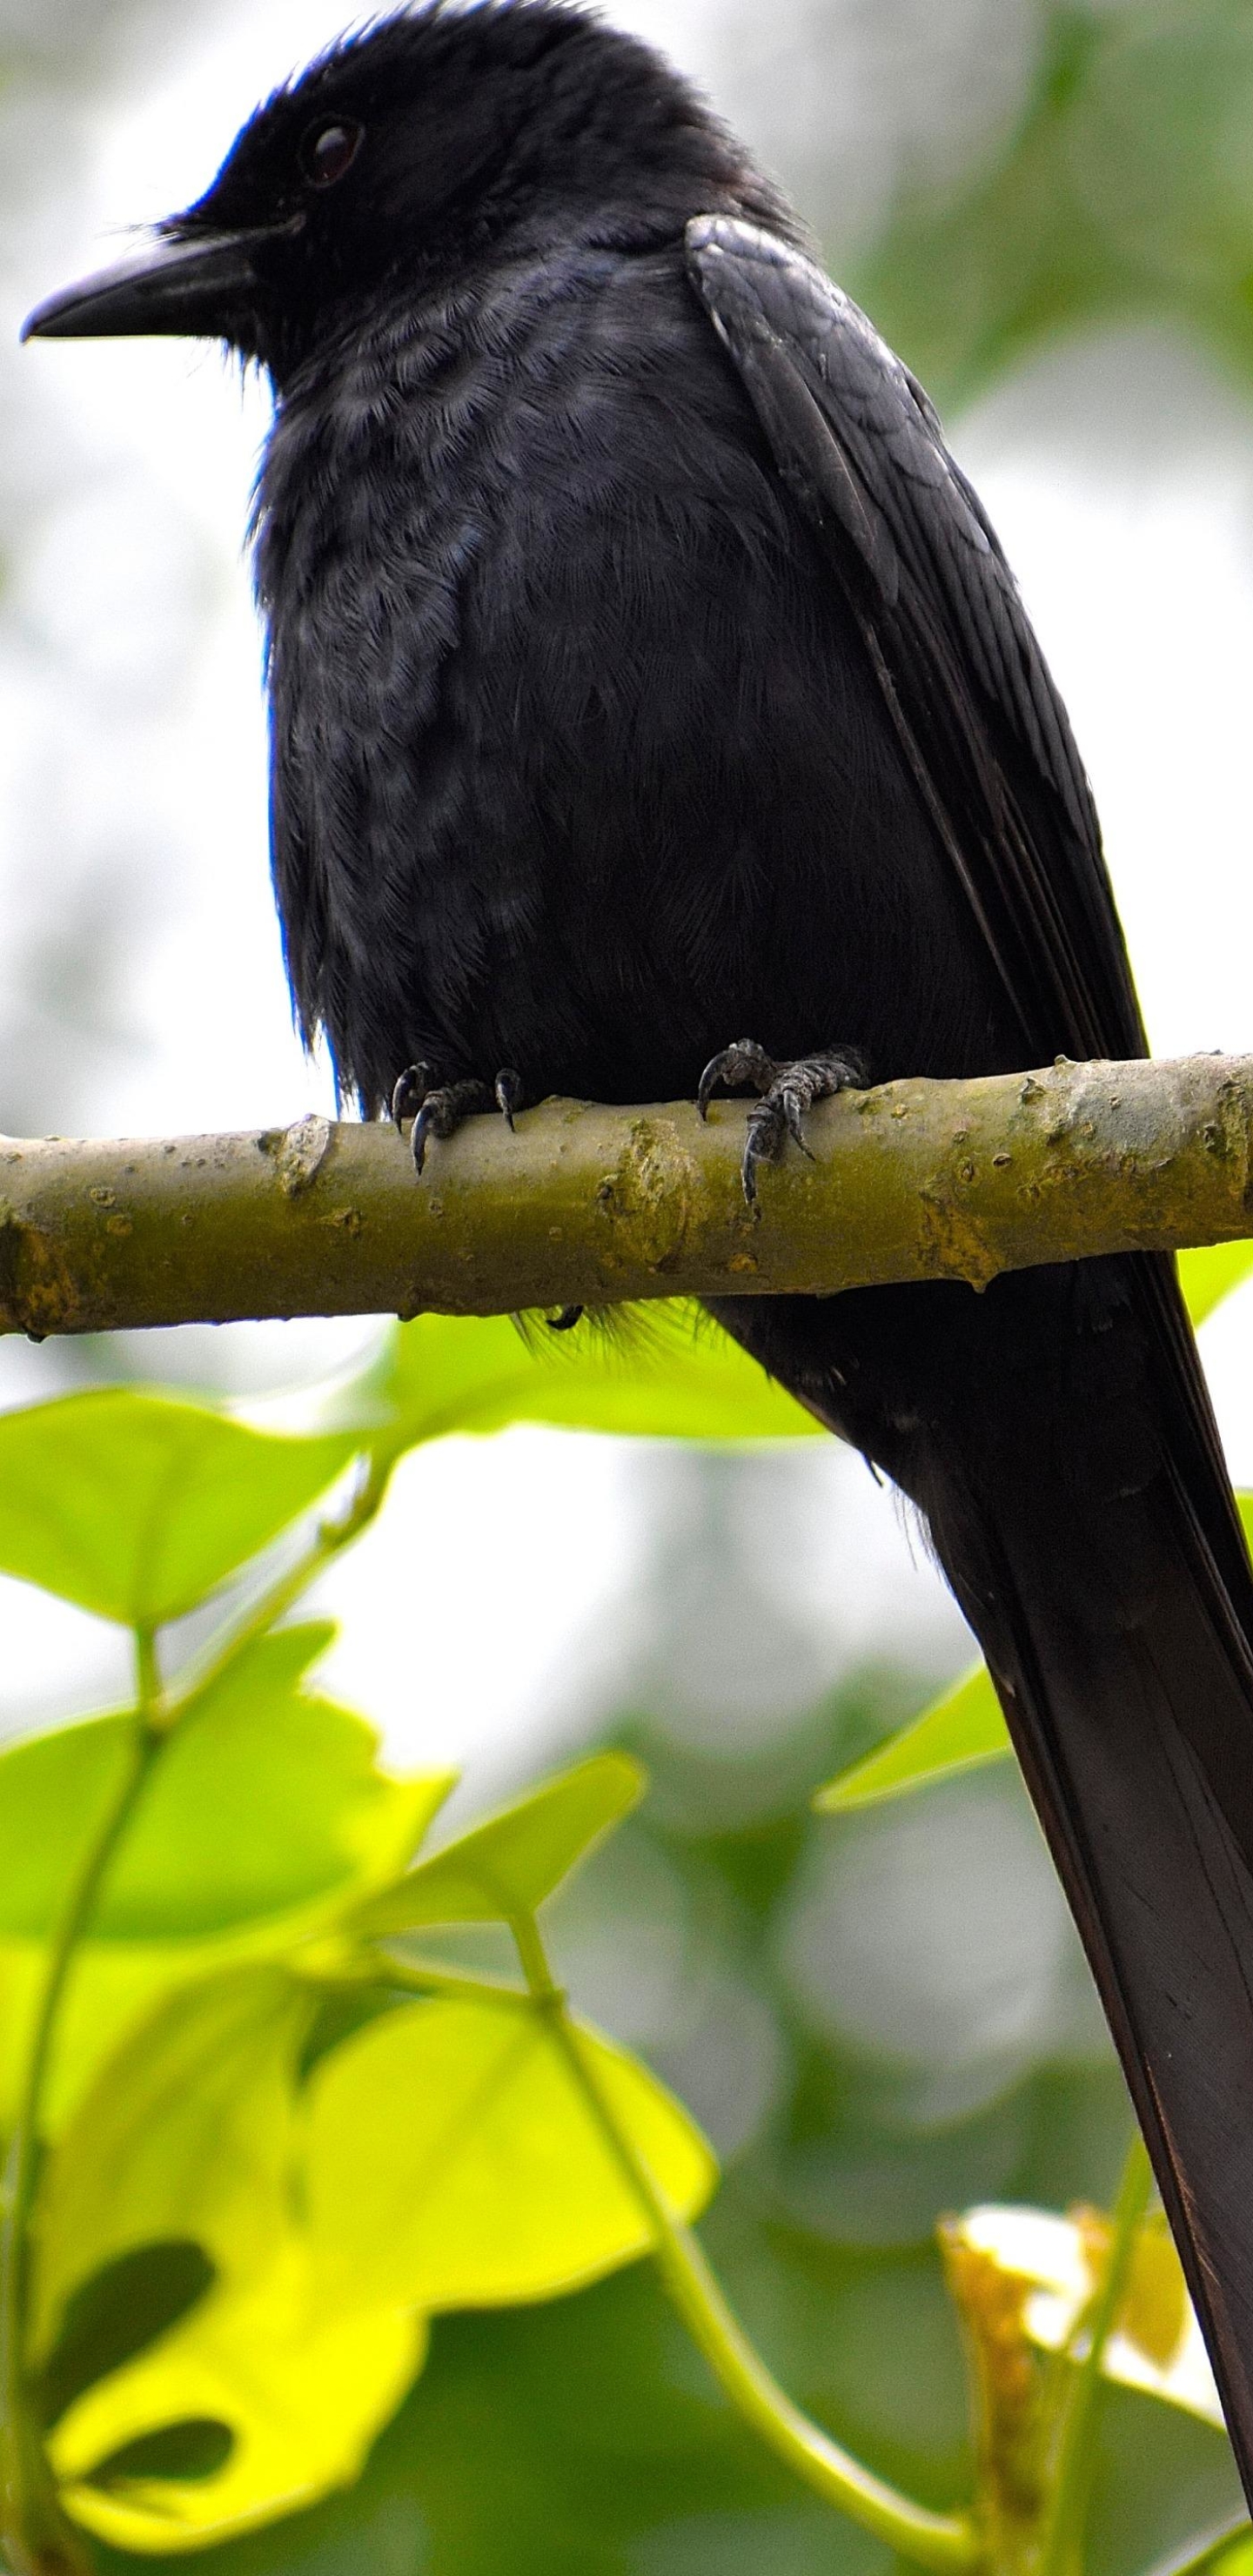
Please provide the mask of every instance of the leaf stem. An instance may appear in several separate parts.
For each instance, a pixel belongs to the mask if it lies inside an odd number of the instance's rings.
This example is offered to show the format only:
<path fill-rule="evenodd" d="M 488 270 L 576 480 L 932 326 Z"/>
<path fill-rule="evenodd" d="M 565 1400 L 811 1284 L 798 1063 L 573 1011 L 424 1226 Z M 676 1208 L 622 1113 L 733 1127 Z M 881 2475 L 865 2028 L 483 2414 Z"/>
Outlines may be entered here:
<path fill-rule="evenodd" d="M 422 1998 L 492 2004 L 529 2013 L 534 2009 L 534 1994 L 499 1980 L 398 1961 L 387 1953 L 364 1953 L 346 1963 L 341 1980 L 348 1987 L 366 1984 L 381 1985 Z M 337 1983 L 334 1970 L 317 1963 L 316 1973 L 320 1984 Z"/>
<path fill-rule="evenodd" d="M 534 1916 L 521 1916 L 510 1924 L 534 2003 L 548 2015 L 555 2038 L 608 2145 L 650 2221 L 655 2261 L 670 2297 L 732 2406 L 794 2473 L 826 2501 L 916 2564 L 948 2576 L 977 2568 L 982 2554 L 974 2528 L 966 2518 L 932 2514 L 878 2479 L 795 2406 L 771 2375 L 733 2314 L 694 2234 L 678 2219 L 616 2113 L 552 1975 Z"/>
<path fill-rule="evenodd" d="M 56 2487 L 25 2384 L 25 2349 L 29 2294 L 29 2234 L 37 2182 L 41 2114 L 60 2010 L 78 1946 L 89 1925 L 105 1879 L 163 1745 L 253 1641 L 268 1631 L 326 1566 L 370 1524 L 381 1507 L 401 1449 L 379 1444 L 341 1518 L 321 1522 L 306 1550 L 262 1594 L 180 1690 L 165 1689 L 152 1629 L 135 1629 L 136 1703 L 124 1769 L 71 1885 L 51 1938 L 0 2196 L 0 2535 L 16 2576 L 87 2576 L 90 2564 L 74 2531 L 60 2511 Z"/>
<path fill-rule="evenodd" d="M 382 1507 L 392 1474 L 404 1450 L 380 1447 L 370 1458 L 354 1494 L 340 1518 L 320 1520 L 308 1545 L 291 1565 L 282 1571 L 236 1623 L 229 1627 L 182 1685 L 161 1693 L 153 1706 L 153 1722 L 160 1732 L 170 1732 L 203 1700 L 250 1645 L 269 1632 L 310 1586 L 320 1573 L 370 1525 Z"/>
<path fill-rule="evenodd" d="M 136 1808 L 163 1741 L 152 1715 L 160 1686 L 152 1632 L 136 1630 L 136 1707 L 123 1768 L 92 1840 L 72 1880 L 49 1947 L 5 2172 L 0 2227 L 0 2531 L 17 2570 L 78 2570 L 88 2565 L 75 2535 L 60 2513 L 55 2484 L 29 2401 L 25 2375 L 25 2342 L 29 2295 L 29 2230 L 37 2183 L 40 2124 L 58 2017 L 77 1947 L 89 1923 L 111 1863 Z"/>
<path fill-rule="evenodd" d="M 1078 2557 L 1089 2503 L 1099 2411 L 1103 2390 L 1102 2370 L 1105 2352 L 1124 2300 L 1138 2233 L 1150 2202 L 1153 2178 L 1146 2149 L 1137 2130 L 1128 2152 L 1111 2216 L 1111 2240 L 1100 2284 L 1082 2323 L 1087 2335 L 1086 2350 L 1076 2369 L 1061 2423 L 1050 2509 L 1039 2559 L 1039 2576 L 1070 2576 Z"/>

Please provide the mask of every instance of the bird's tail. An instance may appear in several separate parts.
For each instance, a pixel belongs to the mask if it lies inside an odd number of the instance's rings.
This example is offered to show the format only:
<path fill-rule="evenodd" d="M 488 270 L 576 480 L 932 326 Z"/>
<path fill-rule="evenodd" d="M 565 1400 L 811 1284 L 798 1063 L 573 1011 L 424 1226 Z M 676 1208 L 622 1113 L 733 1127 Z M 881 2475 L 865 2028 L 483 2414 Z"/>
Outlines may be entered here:
<path fill-rule="evenodd" d="M 1210 2352 L 1246 2490 L 1253 2499 L 1253 1584 L 1182 1306 L 1164 1265 L 1124 1261 L 1007 1280 L 977 1302 L 967 1292 L 883 1291 L 785 1312 L 720 1313 L 786 1384 L 885 1467 L 923 1509 L 935 1551 L 985 1652 L 1033 1800 L 1064 1884 L 1109 2019 Z"/>
<path fill-rule="evenodd" d="M 1140 1619 L 1129 1631 L 1102 1629 L 1077 1617 L 1071 1588 L 1051 1585 L 1030 1531 L 1001 1509 L 973 1524 L 964 1495 L 954 1519 L 940 1496 L 930 1524 L 935 1544 L 982 1636 L 1016 1750 L 1088 1953 L 1205 2332 L 1246 2488 L 1253 2491 L 1253 1876 L 1246 1818 L 1253 1781 L 1253 1675 L 1212 1566 L 1186 1543 L 1159 1555 Z"/>

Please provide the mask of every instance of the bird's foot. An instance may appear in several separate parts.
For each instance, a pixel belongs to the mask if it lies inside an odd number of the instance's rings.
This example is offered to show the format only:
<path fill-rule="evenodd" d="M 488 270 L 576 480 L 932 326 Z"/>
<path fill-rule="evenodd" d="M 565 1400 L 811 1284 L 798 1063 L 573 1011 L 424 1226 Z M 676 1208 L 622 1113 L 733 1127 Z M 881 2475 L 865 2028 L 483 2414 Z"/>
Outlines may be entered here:
<path fill-rule="evenodd" d="M 513 1131 L 515 1113 L 521 1102 L 522 1078 L 512 1069 L 502 1069 L 491 1086 L 474 1078 L 440 1085 L 430 1064 L 420 1061 L 408 1067 L 397 1080 L 391 1098 L 391 1116 L 399 1133 L 405 1120 L 412 1119 L 410 1145 L 416 1175 L 423 1173 L 428 1140 L 449 1138 L 467 1116 L 497 1108 Z"/>
<path fill-rule="evenodd" d="M 710 1099 L 716 1088 L 754 1088 L 760 1095 L 750 1111 L 742 1167 L 743 1194 L 750 1207 L 756 1204 L 758 1164 L 781 1159 L 788 1136 L 813 1160 L 803 1129 L 804 1114 L 819 1100 L 865 1083 L 866 1069 L 859 1056 L 848 1050 L 829 1050 L 786 1062 L 774 1061 L 757 1042 L 741 1040 L 720 1052 L 706 1065 L 698 1087 L 697 1104 L 702 1120 L 707 1116 Z"/>

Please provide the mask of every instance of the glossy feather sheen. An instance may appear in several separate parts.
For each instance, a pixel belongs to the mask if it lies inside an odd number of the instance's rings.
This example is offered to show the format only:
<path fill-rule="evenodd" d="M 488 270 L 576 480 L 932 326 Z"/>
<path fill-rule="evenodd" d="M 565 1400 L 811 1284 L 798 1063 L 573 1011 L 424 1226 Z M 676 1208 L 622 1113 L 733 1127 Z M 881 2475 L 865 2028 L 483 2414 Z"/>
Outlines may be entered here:
<path fill-rule="evenodd" d="M 797 246 L 797 228 L 739 148 L 645 49 L 540 0 L 530 5 L 411 17 L 359 40 L 248 131 L 199 217 L 258 221 L 267 170 L 310 107 L 365 117 L 367 137 L 343 198 L 239 339 L 273 366 L 279 399 L 258 502 L 258 581 L 271 639 L 275 877 L 302 1024 L 327 1029 L 342 1084 L 372 1113 L 415 1057 L 451 1081 L 516 1066 L 531 1097 L 556 1089 L 624 1102 L 693 1092 L 705 1058 L 741 1035 L 780 1055 L 857 1048 L 876 1079 L 1140 1051 L 1142 1035 L 1080 758 L 997 544 L 913 380 Z M 723 1307 L 722 1318 L 776 1374 L 912 1494 L 989 1661 L 1110 2016 L 1213 2353 L 1247 2485 L 1253 2458 L 1253 1589 L 1188 1328 L 1168 1266 L 1131 1258 L 1001 1280 L 983 1298 L 953 1287 Z M 416 126 L 407 163 L 388 124 L 410 100 Z"/>

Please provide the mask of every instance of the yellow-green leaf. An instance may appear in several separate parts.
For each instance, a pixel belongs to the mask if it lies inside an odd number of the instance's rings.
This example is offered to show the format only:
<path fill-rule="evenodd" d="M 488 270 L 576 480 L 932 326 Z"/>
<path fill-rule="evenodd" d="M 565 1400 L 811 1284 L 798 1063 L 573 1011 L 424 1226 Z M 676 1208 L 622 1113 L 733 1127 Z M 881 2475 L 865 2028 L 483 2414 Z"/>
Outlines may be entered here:
<path fill-rule="evenodd" d="M 433 2310 L 544 2298 L 596 2278 L 648 2250 L 651 2225 L 605 2138 L 547 2016 L 519 1999 L 423 2003 L 385 2016 L 322 2061 L 309 2085 L 306 2185 L 310 2234 L 321 2292 L 330 2307 L 396 2297 Z M 579 2038 L 620 2121 L 676 2212 L 690 2217 L 704 2205 L 716 2182 L 715 2158 L 684 2110 L 642 2066 L 588 2031 Z"/>
<path fill-rule="evenodd" d="M 331 1623 L 317 1621 L 254 1640 L 181 1722 L 161 1755 L 92 1924 L 93 1941 L 185 1940 L 311 1904 L 340 1885 L 391 1873 L 410 1856 L 453 1775 L 443 1773 L 400 1780 L 377 1768 L 377 1736 L 364 1720 L 313 1691 L 304 1676 L 335 1635 Z M 133 1720 L 119 1714 L 12 1744 L 0 1757 L 0 1937 L 46 1935 L 124 1767 Z"/>
<path fill-rule="evenodd" d="M 279 2238 L 262 2270 L 244 2286 L 224 2285 L 139 2359 L 87 2391 L 64 2415 L 48 2446 L 68 2513 L 87 2529 L 117 2548 L 157 2555 L 200 2549 L 310 2504 L 332 2489 L 355 2481 L 371 2443 L 395 2409 L 421 2364 L 427 2339 L 426 2320 L 395 2305 L 342 2307 L 330 2315 L 313 2303 L 305 2250 L 293 2235 Z M 217 2473 L 193 2478 L 111 2473 L 107 2464 L 139 2441 L 184 2426 L 221 2429 L 230 2443 Z"/>
<path fill-rule="evenodd" d="M 1121 2331 L 1150 2361 L 1165 2371 L 1185 2335 L 1188 2318 L 1188 2297 L 1183 2272 L 1164 2211 L 1153 2211 L 1141 2226 L 1134 2245 L 1126 2294 L 1119 2319 Z M 1107 2263 L 1113 2242 L 1112 2222 L 1106 2222 L 1106 2240 L 1100 2252 Z"/>
<path fill-rule="evenodd" d="M 169 1984 L 263 1950 L 275 1954 L 303 1929 L 330 1918 L 340 1900 L 392 1880 L 408 1860 L 451 1782 L 448 1773 L 396 1779 L 378 1769 L 373 1729 L 307 1687 L 303 1672 L 334 1631 L 318 1622 L 255 1642 L 186 1719 L 162 1754 L 78 1959 L 63 2012 L 46 2111 L 52 2130 L 129 2023 Z M 44 1942 L 125 1760 L 129 1718 L 111 1716 L 20 1743 L 0 1755 L 0 2129 L 15 2099 L 42 1963 Z"/>
<path fill-rule="evenodd" d="M 840 1813 L 886 1801 L 949 1777 L 1010 1757 L 1012 1748 L 986 1667 L 980 1664 L 906 1727 L 817 1793 L 815 1803 L 822 1811 Z"/>
<path fill-rule="evenodd" d="M 821 1427 L 695 1306 L 665 1300 L 606 1329 L 586 1321 L 572 1333 L 556 1334 L 538 1319 L 524 1338 L 509 1318 L 425 1317 L 396 1328 L 381 1358 L 345 1392 L 336 1417 L 353 1428 L 408 1447 L 452 1433 L 489 1433 L 518 1421 L 640 1436 L 725 1440 L 810 1436 Z"/>
<path fill-rule="evenodd" d="M 39 2196 L 32 2329 L 37 2360 L 52 2345 L 68 2297 L 79 2285 L 131 2248 L 174 2238 L 201 2244 L 218 2273 L 242 2278 L 264 2265 L 287 2218 L 296 2063 L 317 1997 L 278 1965 L 236 1970 L 172 1992 L 109 2059 L 50 2156 Z"/>
<path fill-rule="evenodd" d="M 205 2247 L 217 2282 L 155 2342 L 71 2398 L 50 2435 L 50 2451 L 70 2513 L 112 2544 L 157 2554 L 199 2547 L 290 2511 L 352 2476 L 421 2360 L 427 2309 L 543 2298 L 599 2276 L 647 2250 L 651 2227 L 548 2016 L 523 1996 L 401 2006 L 320 2059 L 294 2121 L 294 2064 L 303 2024 L 297 1986 L 276 1968 L 216 1979 L 172 1998 L 118 2057 L 51 2159 L 39 2211 L 36 2317 L 45 2354 L 72 2292 L 94 2281 L 132 2245 Z M 577 2036 L 613 2114 L 678 2213 L 694 2214 L 714 2187 L 714 2159 L 685 2114 L 644 2069 L 589 2032 Z M 95 2327 L 108 2350 L 108 2311 Z"/>
<path fill-rule="evenodd" d="M 1192 1249 L 1178 1255 L 1179 1277 L 1193 1326 L 1198 1327 L 1221 1302 L 1253 1273 L 1253 1241 L 1245 1240 Z"/>
<path fill-rule="evenodd" d="M 348 1927 L 368 1937 L 381 1937 L 419 1926 L 456 1921 L 512 1920 L 533 1912 L 583 1856 L 638 1802 L 646 1783 L 641 1766 L 620 1752 L 596 1755 L 533 1792 L 443 1850 L 351 1913 Z"/>
<path fill-rule="evenodd" d="M 1253 2530 L 1245 2523 L 1222 2539 L 1214 2541 L 1183 2567 L 1177 2567 L 1177 2576 L 1253 2576 Z"/>
<path fill-rule="evenodd" d="M 258 1431 L 202 1406 L 124 1388 L 78 1395 L 0 1416 L 0 1568 L 113 1621 L 151 1628 L 184 1615 L 314 1502 L 344 1467 L 356 1444 L 345 1435 L 295 1439 Z"/>

